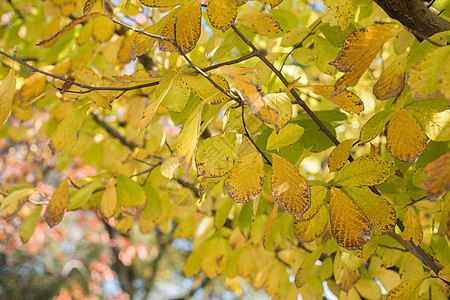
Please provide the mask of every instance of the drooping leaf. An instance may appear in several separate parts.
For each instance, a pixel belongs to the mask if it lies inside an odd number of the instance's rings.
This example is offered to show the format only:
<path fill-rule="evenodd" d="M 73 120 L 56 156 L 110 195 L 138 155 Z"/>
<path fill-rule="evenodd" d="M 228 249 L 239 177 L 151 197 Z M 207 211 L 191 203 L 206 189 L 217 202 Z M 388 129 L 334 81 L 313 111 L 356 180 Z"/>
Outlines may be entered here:
<path fill-rule="evenodd" d="M 242 157 L 236 161 L 228 176 L 225 181 L 225 187 L 229 196 L 237 202 L 239 203 L 253 200 L 261 193 L 264 179 L 264 172 L 262 156 L 258 152 L 254 152 Z"/>
<path fill-rule="evenodd" d="M 117 200 L 116 183 L 115 181 L 112 177 L 108 182 L 106 186 L 106 188 L 101 200 L 99 207 L 99 211 L 102 216 L 107 219 L 108 219 L 115 215 L 116 210 L 117 206 Z"/>
<path fill-rule="evenodd" d="M 222 31 L 226 31 L 235 21 L 237 14 L 237 4 L 236 0 L 207 0 L 207 11 L 208 17 L 213 27 Z"/>
<path fill-rule="evenodd" d="M 378 80 L 373 87 L 373 93 L 378 100 L 385 100 L 398 95 L 403 89 L 405 82 L 406 60 L 406 56 L 400 56 L 389 65 L 384 71 Z"/>
<path fill-rule="evenodd" d="M 193 93 L 199 98 L 204 101 L 212 95 L 217 93 L 219 90 L 209 81 L 203 76 L 199 74 L 195 75 L 183 74 L 183 79 L 187 84 Z M 230 89 L 228 82 L 224 78 L 219 75 L 215 74 L 209 77 L 219 86 L 223 89 L 227 91 Z M 221 93 L 210 103 L 217 104 L 223 102 L 229 99 L 225 94 Z"/>
<path fill-rule="evenodd" d="M 134 217 L 128 214 L 127 214 L 120 209 L 118 206 L 115 214 L 114 219 L 115 226 L 118 231 L 123 234 L 128 234 L 128 233 L 132 228 L 134 223 L 133 218 Z"/>
<path fill-rule="evenodd" d="M 328 190 L 327 187 L 323 186 L 312 186 L 311 188 L 310 186 L 311 196 L 311 204 L 307 211 L 304 213 L 300 219 L 302 221 L 306 221 L 314 217 L 325 202 L 328 194 Z"/>
<path fill-rule="evenodd" d="M 37 189 L 29 188 L 25 188 L 16 190 L 11 193 L 3 199 L 0 205 L 0 218 L 5 219 L 10 217 L 14 215 L 27 201 L 27 197 L 37 191 Z"/>
<path fill-rule="evenodd" d="M 329 205 L 330 205 L 330 215 L 331 229 L 333 236 L 338 244 L 343 247 L 350 250 L 357 249 L 362 249 L 363 245 L 368 242 L 372 234 L 372 229 L 369 220 L 362 210 L 344 193 L 339 189 L 332 187 L 331 189 Z"/>
<path fill-rule="evenodd" d="M 391 290 L 389 292 L 386 299 L 389 300 L 413 299 L 417 299 L 420 289 L 420 287 L 425 279 L 425 277 L 416 277 L 403 282 L 399 285 Z"/>
<path fill-rule="evenodd" d="M 299 221 L 294 223 L 294 232 L 296 236 L 300 242 L 305 243 L 311 242 L 323 235 L 326 230 L 328 225 L 329 215 L 328 211 L 325 206 L 321 206 L 319 210 L 315 216 L 308 220 L 304 221 Z"/>
<path fill-rule="evenodd" d="M 312 92 L 313 93 L 323 97 L 332 102 L 337 106 L 350 114 L 354 114 L 359 115 L 364 109 L 364 104 L 359 97 L 355 94 L 347 90 L 343 90 L 342 92 L 337 95 L 333 96 L 334 86 L 326 85 L 307 85 L 303 86 L 293 86 L 299 89 L 304 89 Z"/>
<path fill-rule="evenodd" d="M 317 247 L 314 251 L 307 256 L 303 261 L 295 276 L 295 284 L 297 288 L 300 288 L 305 285 L 306 282 L 316 262 L 320 257 L 324 249 L 325 243 L 323 243 Z"/>
<path fill-rule="evenodd" d="M 266 248 L 273 228 L 278 215 L 278 203 L 275 203 L 273 207 L 272 211 L 269 216 L 269 218 L 267 222 L 264 230 L 263 241 L 263 246 Z"/>
<path fill-rule="evenodd" d="M 291 54 L 292 59 L 301 65 L 309 65 L 313 63 L 317 58 L 318 57 L 314 54 L 313 50 L 305 47 L 302 47 L 295 49 Z"/>
<path fill-rule="evenodd" d="M 0 87 L 0 127 L 5 123 L 11 112 L 12 105 L 14 96 L 16 83 L 15 72 L 14 68 L 12 67 L 9 72 L 7 76 L 3 81 Z"/>
<path fill-rule="evenodd" d="M 208 241 L 203 253 L 201 268 L 209 278 L 214 278 L 223 272 L 226 266 L 228 258 L 229 247 L 226 240 L 222 238 L 218 237 Z"/>
<path fill-rule="evenodd" d="M 304 129 L 300 126 L 294 123 L 289 123 L 277 133 L 278 132 L 274 131 L 270 135 L 267 141 L 267 150 L 272 150 L 282 148 L 290 145 L 296 142 L 304 133 Z"/>
<path fill-rule="evenodd" d="M 358 158 L 352 162 L 344 166 L 340 171 L 336 173 L 335 178 L 335 182 L 340 185 L 347 186 L 356 186 L 365 185 L 370 186 L 380 184 L 384 182 L 388 179 L 390 172 L 391 165 L 378 155 L 371 156 L 366 154 Z"/>
<path fill-rule="evenodd" d="M 408 206 L 406 214 L 403 221 L 403 224 L 405 228 L 403 232 L 402 231 L 402 236 L 405 240 L 410 241 L 412 241 L 415 245 L 419 245 L 423 238 L 423 230 L 417 214 L 413 207 L 412 206 Z"/>
<path fill-rule="evenodd" d="M 44 214 L 44 218 L 50 228 L 51 228 L 60 223 L 64 215 L 64 213 L 69 203 L 69 192 L 68 181 L 66 177 L 59 185 L 57 189 L 56 189 Z"/>
<path fill-rule="evenodd" d="M 99 188 L 102 183 L 101 178 L 97 177 L 94 177 L 87 185 L 71 193 L 70 198 L 69 204 L 67 208 L 68 211 L 74 210 L 78 209 L 82 207 L 87 203 L 88 203 L 89 199 L 94 191 L 98 188 Z"/>
<path fill-rule="evenodd" d="M 414 162 L 417 158 L 425 152 L 427 139 L 425 134 L 420 126 L 413 116 L 405 109 L 399 109 L 394 112 L 390 120 L 387 133 L 387 147 L 392 156 L 402 161 Z"/>
<path fill-rule="evenodd" d="M 351 258 L 349 258 L 349 253 L 345 252 L 338 251 L 335 257 L 333 267 L 334 276 L 336 283 L 344 292 L 348 293 L 360 278 L 360 274 L 356 264 L 354 267 L 351 263 Z"/>
<path fill-rule="evenodd" d="M 19 235 L 23 243 L 27 243 L 33 234 L 39 221 L 40 216 L 42 209 L 42 205 L 39 205 L 31 212 L 29 216 L 25 219 L 20 227 L 19 231 Z"/>
<path fill-rule="evenodd" d="M 360 141 L 361 143 L 365 143 L 374 139 L 381 131 L 385 126 L 394 112 L 395 111 L 389 110 L 382 110 L 374 115 L 365 123 L 361 129 L 360 134 Z"/>
<path fill-rule="evenodd" d="M 253 13 L 250 13 L 242 16 L 237 19 L 242 24 L 249 27 L 253 28 L 257 34 L 266 36 L 270 36 L 276 34 L 281 31 L 280 25 L 276 19 L 272 16 L 266 13 L 262 12 L 257 12 Z"/>
<path fill-rule="evenodd" d="M 140 185 L 135 181 L 126 176 L 117 176 L 117 202 L 121 209 L 125 213 L 133 216 L 137 216 L 141 213 L 144 208 L 146 204 L 146 195 L 144 191 Z"/>
<path fill-rule="evenodd" d="M 309 185 L 307 183 L 299 174 L 297 168 L 285 159 L 275 154 L 272 154 L 273 161 L 271 183 L 272 195 L 278 204 L 290 213 L 299 217 L 310 207 L 311 201 L 311 197 Z"/>
<path fill-rule="evenodd" d="M 362 75 L 369 66 L 384 43 L 401 30 L 402 26 L 398 24 L 390 23 L 371 25 L 357 30 L 348 36 L 337 58 L 330 65 L 335 66 L 337 70 L 345 73 L 336 83 L 334 88 L 333 97 L 340 93 L 348 87 L 356 85 Z"/>
<path fill-rule="evenodd" d="M 60 37 L 69 31 L 74 27 L 79 24 L 84 22 L 90 19 L 99 17 L 104 16 L 103 14 L 98 12 L 95 12 L 90 14 L 84 15 L 78 18 L 71 22 L 67 25 L 61 30 L 54 35 L 41 41 L 37 44 L 35 45 L 40 46 L 47 45 L 54 40 L 58 39 Z"/>
<path fill-rule="evenodd" d="M 96 2 L 96 0 L 86 0 L 83 8 L 83 15 L 85 15 L 89 13 L 95 4 Z"/>
<path fill-rule="evenodd" d="M 328 167 L 330 172 L 335 172 L 339 170 L 343 167 L 345 163 L 348 159 L 352 148 L 357 139 L 349 139 L 344 141 L 343 141 L 333 149 L 327 161 Z"/>
<path fill-rule="evenodd" d="M 217 230 L 221 228 L 225 223 L 229 215 L 230 211 L 235 204 L 235 202 L 230 197 L 226 197 L 223 201 L 222 205 L 220 205 L 215 214 L 214 225 Z"/>
<path fill-rule="evenodd" d="M 423 171 L 427 173 L 428 179 L 421 184 L 421 186 L 427 193 L 429 200 L 434 201 L 436 200 L 448 190 L 450 189 L 450 151 L 426 165 Z"/>

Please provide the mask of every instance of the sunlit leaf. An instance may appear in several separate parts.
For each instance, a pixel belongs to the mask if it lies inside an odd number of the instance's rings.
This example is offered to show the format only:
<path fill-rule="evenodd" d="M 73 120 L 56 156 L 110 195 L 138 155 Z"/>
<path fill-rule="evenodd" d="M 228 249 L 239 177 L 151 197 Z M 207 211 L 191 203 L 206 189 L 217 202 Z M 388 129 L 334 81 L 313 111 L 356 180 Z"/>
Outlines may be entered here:
<path fill-rule="evenodd" d="M 374 115 L 365 123 L 361 129 L 360 134 L 360 141 L 361 143 L 365 143 L 374 139 L 381 131 L 385 126 L 394 112 L 395 111 L 389 110 L 382 110 Z"/>
<path fill-rule="evenodd" d="M 273 161 L 271 183 L 272 194 L 277 203 L 284 208 L 290 213 L 299 217 L 310 207 L 311 201 L 310 189 L 308 184 L 306 182 L 299 174 L 297 168 L 285 159 L 275 154 L 272 154 Z"/>
<path fill-rule="evenodd" d="M 96 0 L 86 0 L 86 1 L 83 8 L 83 15 L 85 15 L 89 13 L 95 4 L 96 2 Z"/>
<path fill-rule="evenodd" d="M 325 206 L 321 206 L 321 207 L 315 216 L 305 221 L 299 221 L 294 223 L 294 232 L 296 236 L 300 242 L 305 243 L 311 242 L 323 235 L 328 225 L 329 215 L 328 211 Z"/>
<path fill-rule="evenodd" d="M 115 31 L 115 24 L 108 18 L 110 17 L 102 16 L 93 20 L 92 35 L 93 38 L 100 43 L 108 41 L 113 35 Z"/>
<path fill-rule="evenodd" d="M 267 36 L 273 35 L 281 31 L 280 25 L 275 18 L 268 14 L 263 12 L 256 12 L 254 13 L 250 13 L 242 16 L 237 19 L 242 24 L 249 27 L 253 28 L 257 34 Z"/>
<path fill-rule="evenodd" d="M 307 211 L 305 212 L 299 220 L 303 221 L 307 221 L 313 217 L 317 214 L 319 210 L 325 202 L 328 194 L 328 190 L 327 187 L 323 186 L 312 186 L 311 188 L 310 186 L 311 196 L 311 204 Z"/>
<path fill-rule="evenodd" d="M 267 150 L 272 150 L 282 148 L 290 145 L 296 142 L 304 133 L 304 129 L 300 126 L 294 123 L 289 123 L 277 133 L 278 132 L 274 131 L 270 135 L 267 142 Z"/>
<path fill-rule="evenodd" d="M 406 56 L 401 56 L 392 62 L 384 71 L 378 80 L 373 87 L 373 93 L 378 100 L 385 100 L 398 95 L 403 89 L 405 82 L 406 60 Z"/>
<path fill-rule="evenodd" d="M 255 152 L 242 157 L 236 161 L 228 176 L 225 181 L 225 187 L 229 196 L 237 202 L 247 202 L 256 198 L 261 193 L 264 177 L 264 172 L 262 156 L 259 153 Z"/>
<path fill-rule="evenodd" d="M 349 253 L 347 252 L 342 252 L 337 252 L 335 257 L 333 266 L 334 276 L 336 283 L 344 292 L 348 293 L 349 291 L 356 283 L 360 277 L 359 269 L 358 271 L 357 266 L 353 266 L 349 265 Z"/>
<path fill-rule="evenodd" d="M 99 207 L 99 211 L 103 217 L 107 219 L 111 218 L 115 214 L 117 205 L 117 201 L 116 184 L 115 180 L 112 177 L 108 182 L 106 186 L 105 192 L 103 194 Z"/>
<path fill-rule="evenodd" d="M 428 179 L 422 183 L 421 182 L 421 187 L 427 192 L 429 200 L 434 201 L 436 200 L 448 190 L 450 189 L 450 151 L 426 165 L 423 171 L 427 173 Z"/>
<path fill-rule="evenodd" d="M 60 223 L 64 215 L 66 209 L 69 203 L 69 192 L 68 181 L 66 177 L 59 185 L 55 191 L 45 212 L 44 217 L 45 220 L 49 226 L 51 228 Z"/>
<path fill-rule="evenodd" d="M 270 8 L 273 8 L 280 4 L 283 0 L 258 0 L 258 1 L 263 3 L 268 4 L 272 7 Z"/>
<path fill-rule="evenodd" d="M 266 107 L 262 108 L 258 112 L 262 120 L 273 126 L 278 133 L 292 118 L 292 105 L 290 100 L 286 93 L 277 93 L 275 94 L 268 94 L 263 97 Z M 272 122 L 271 115 L 272 117 L 272 111 L 275 111 L 277 116 L 275 121 Z"/>
<path fill-rule="evenodd" d="M 370 186 L 380 184 L 384 182 L 388 179 L 390 172 L 391 165 L 387 163 L 384 159 L 377 155 L 372 156 L 368 155 L 363 155 L 352 162 L 345 165 L 340 171 L 336 173 L 335 178 L 335 182 L 340 185 L 347 186 L 356 186 L 365 185 Z"/>
<path fill-rule="evenodd" d="M 285 47 L 291 47 L 295 45 L 304 39 L 311 31 L 309 28 L 302 27 L 300 28 L 295 28 L 284 34 L 281 41 L 280 46 Z"/>
<path fill-rule="evenodd" d="M 25 219 L 20 227 L 19 231 L 19 235 L 23 243 L 27 243 L 33 234 L 39 221 L 40 216 L 42 209 L 42 205 L 39 205 L 31 212 L 29 216 Z"/>
<path fill-rule="evenodd" d="M 333 187 L 331 189 L 329 205 L 330 205 L 330 215 L 331 229 L 333 236 L 338 244 L 343 247 L 350 250 L 357 249 L 362 249 L 363 245 L 368 242 L 372 234 L 372 229 L 369 220 L 362 210 L 344 193 L 340 190 Z"/>
<path fill-rule="evenodd" d="M 184 0 L 139 0 L 143 5 L 153 7 L 169 7 L 179 5 L 185 3 L 183 2 L 187 2 Z"/>
<path fill-rule="evenodd" d="M 301 65 L 308 65 L 313 63 L 317 58 L 312 49 L 301 47 L 299 48 L 295 49 L 291 54 L 292 59 Z"/>
<path fill-rule="evenodd" d="M 405 228 L 403 232 L 402 231 L 402 236 L 405 240 L 412 241 L 415 245 L 419 245 L 423 238 L 423 230 L 421 225 L 417 214 L 413 207 L 409 206 L 408 206 L 405 217 L 404 216 L 403 224 Z"/>
<path fill-rule="evenodd" d="M 228 257 L 229 247 L 226 240 L 222 238 L 215 238 L 207 242 L 206 249 L 204 249 L 202 259 L 201 268 L 209 278 L 214 278 L 223 272 L 227 263 Z"/>
<path fill-rule="evenodd" d="M 273 228 L 278 215 L 278 205 L 276 202 L 273 207 L 272 211 L 269 216 L 269 218 L 266 224 L 266 226 L 264 230 L 263 242 L 263 246 L 266 248 Z"/>
<path fill-rule="evenodd" d="M 212 26 L 222 31 L 226 31 L 235 21 L 237 14 L 237 5 L 236 0 L 207 0 L 207 14 Z"/>
<path fill-rule="evenodd" d="M 11 68 L 7 76 L 3 81 L 0 87 L 0 127 L 5 123 L 11 112 L 12 105 L 15 91 L 16 81 L 14 68 Z"/>
<path fill-rule="evenodd" d="M 193 75 L 183 74 L 183 79 L 187 84 L 191 90 L 196 96 L 202 100 L 205 100 L 212 95 L 217 93 L 219 90 L 209 81 L 203 76 L 199 74 Z M 230 89 L 228 82 L 224 78 L 219 75 L 213 75 L 209 77 L 219 86 L 226 91 Z M 228 99 L 229 99 L 225 94 L 221 93 L 210 103 L 215 104 L 220 103 Z"/>
<path fill-rule="evenodd" d="M 322 22 L 327 23 L 331 26 L 340 26 L 341 30 L 345 30 L 349 25 L 353 19 L 356 6 L 355 0 L 346 0 L 342 1 L 334 0 L 324 0 L 324 4 L 327 8 L 322 19 Z"/>
<path fill-rule="evenodd" d="M 394 300 L 399 299 L 397 300 L 406 299 L 415 299 L 419 296 L 420 287 L 425 279 L 424 277 L 416 277 L 403 282 L 398 286 L 391 290 L 389 292 L 386 299 L 389 300 Z"/>
<path fill-rule="evenodd" d="M 70 194 L 70 199 L 69 204 L 67 208 L 68 211 L 78 209 L 82 207 L 87 203 L 88 203 L 89 199 L 93 193 L 97 188 L 99 188 L 102 183 L 101 178 L 97 177 L 94 177 L 89 183 L 79 189 L 78 189 Z"/>
<path fill-rule="evenodd" d="M 395 111 L 391 117 L 387 133 L 387 147 L 392 156 L 402 161 L 414 162 L 417 158 L 425 152 L 427 139 L 425 134 L 420 126 L 413 116 L 405 109 L 400 109 Z"/>
<path fill-rule="evenodd" d="M 343 141 L 333 149 L 327 161 L 328 167 L 330 172 L 335 172 L 339 170 L 343 167 L 345 163 L 348 159 L 352 148 L 357 139 L 349 139 L 344 141 Z"/>
<path fill-rule="evenodd" d="M 1 219 L 9 218 L 9 217 L 14 215 L 27 201 L 27 197 L 37 191 L 37 189 L 27 188 L 16 190 L 11 193 L 2 200 L 0 207 L 0 215 Z"/>

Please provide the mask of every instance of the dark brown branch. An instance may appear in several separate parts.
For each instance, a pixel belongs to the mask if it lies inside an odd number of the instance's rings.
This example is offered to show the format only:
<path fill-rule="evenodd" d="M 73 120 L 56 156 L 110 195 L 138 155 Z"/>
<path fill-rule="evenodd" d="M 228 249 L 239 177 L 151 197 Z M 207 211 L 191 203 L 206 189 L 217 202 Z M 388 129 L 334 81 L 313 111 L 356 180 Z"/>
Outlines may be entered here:
<path fill-rule="evenodd" d="M 421 41 L 439 32 L 450 30 L 450 23 L 428 9 L 422 0 L 374 0 L 391 18 L 395 19 L 412 31 L 416 38 Z"/>
<path fill-rule="evenodd" d="M 126 146 L 131 150 L 135 150 L 134 149 L 139 147 L 137 144 L 132 141 L 128 141 L 125 137 L 103 120 L 96 114 L 92 112 L 91 115 L 93 119 L 96 123 L 102 127 L 113 137 L 120 141 L 120 143 Z"/>

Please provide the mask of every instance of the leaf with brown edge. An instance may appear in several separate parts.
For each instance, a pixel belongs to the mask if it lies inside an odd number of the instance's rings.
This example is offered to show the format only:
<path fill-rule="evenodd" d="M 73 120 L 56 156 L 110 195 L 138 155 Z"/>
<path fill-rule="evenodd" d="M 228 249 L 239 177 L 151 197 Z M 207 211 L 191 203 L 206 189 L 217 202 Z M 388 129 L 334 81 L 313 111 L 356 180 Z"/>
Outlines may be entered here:
<path fill-rule="evenodd" d="M 294 88 L 307 90 L 315 94 L 323 97 L 328 100 L 332 102 L 338 107 L 347 112 L 351 114 L 358 115 L 364 110 L 364 104 L 358 96 L 351 91 L 345 90 L 338 94 L 333 97 L 334 86 L 328 85 L 306 85 L 304 86 L 294 86 Z"/>
<path fill-rule="evenodd" d="M 331 187 L 330 198 L 329 204 L 330 208 L 330 217 L 332 234 L 338 244 L 343 247 L 350 250 L 358 249 L 362 249 L 363 245 L 368 242 L 372 234 L 372 228 L 368 218 L 360 208 L 343 192 L 339 188 Z"/>
<path fill-rule="evenodd" d="M 266 36 L 270 36 L 276 34 L 281 31 L 280 25 L 276 19 L 272 16 L 264 12 L 257 12 L 253 13 L 249 13 L 238 18 L 238 21 L 245 26 L 253 28 L 257 34 Z"/>
<path fill-rule="evenodd" d="M 394 112 L 391 117 L 387 132 L 387 147 L 391 155 L 399 160 L 404 161 L 415 162 L 417 158 L 425 152 L 427 142 L 427 138 L 424 132 L 414 117 L 405 109 L 399 109 Z"/>
<path fill-rule="evenodd" d="M 262 157 L 258 152 L 254 152 L 242 157 L 236 161 L 227 178 L 226 179 L 224 184 L 227 191 L 228 195 L 238 203 L 244 203 L 253 200 L 261 193 L 264 179 L 264 167 Z"/>
<path fill-rule="evenodd" d="M 404 239 L 408 241 L 412 241 L 417 247 L 420 244 L 423 239 L 423 229 L 417 214 L 415 210 L 412 206 L 408 206 L 405 216 L 403 220 L 404 230 L 402 233 L 403 240 Z"/>
<path fill-rule="evenodd" d="M 386 300 L 394 300 L 413 299 L 417 299 L 419 294 L 421 284 L 428 277 L 417 277 L 405 281 L 391 290 L 389 292 L 387 296 Z"/>
<path fill-rule="evenodd" d="M 448 152 L 431 162 L 427 164 L 423 170 L 428 175 L 428 179 L 421 183 L 421 187 L 427 192 L 428 198 L 429 200 L 434 201 L 436 200 L 448 190 L 450 189 L 450 152 Z"/>
<path fill-rule="evenodd" d="M 393 23 L 371 25 L 357 30 L 348 36 L 337 57 L 330 65 L 334 66 L 337 70 L 346 73 L 335 83 L 333 97 L 339 94 L 348 87 L 356 85 L 362 75 L 373 60 L 384 43 L 396 34 L 402 29 L 402 25 Z"/>
<path fill-rule="evenodd" d="M 398 95 L 402 91 L 405 84 L 406 58 L 406 56 L 401 56 L 394 60 L 383 72 L 378 80 L 373 87 L 373 93 L 375 97 L 379 100 L 385 100 Z"/>
<path fill-rule="evenodd" d="M 309 186 L 305 180 L 300 176 L 296 167 L 287 160 L 275 154 L 272 154 L 273 161 L 271 183 L 272 196 L 273 196 L 276 202 L 290 213 L 299 217 L 311 206 L 311 195 Z"/>
<path fill-rule="evenodd" d="M 298 221 L 294 222 L 294 231 L 295 235 L 301 243 L 306 243 L 311 242 L 323 235 L 326 230 L 328 226 L 329 215 L 328 211 L 325 206 L 321 206 L 321 207 L 315 216 L 308 220 L 304 221 Z"/>
<path fill-rule="evenodd" d="M 350 139 L 343 141 L 333 149 L 327 161 L 328 167 L 330 172 L 335 172 L 341 169 L 349 158 L 350 152 L 353 147 L 354 143 L 359 139 Z"/>
<path fill-rule="evenodd" d="M 79 24 L 84 22 L 90 19 L 99 17 L 104 16 L 103 14 L 98 12 L 97 12 L 92 13 L 87 15 L 84 15 L 78 18 L 71 22 L 67 25 L 61 30 L 54 35 L 41 41 L 37 44 L 35 45 L 40 46 L 47 45 L 47 44 L 56 39 L 57 39 L 69 31 L 74 27 Z"/>
<path fill-rule="evenodd" d="M 177 43 L 183 52 L 186 53 L 190 52 L 195 46 L 200 36 L 201 30 L 201 3 L 197 0 L 186 0 L 176 13 L 174 17 L 169 21 L 162 31 L 161 35 L 168 38 L 175 38 Z M 159 40 L 159 47 L 161 51 L 177 52 L 177 49 L 173 44 L 167 41 Z M 175 35 L 175 19 L 176 21 L 176 38 Z"/>
<path fill-rule="evenodd" d="M 44 214 L 44 218 L 50 228 L 51 228 L 60 223 L 64 215 L 64 213 L 69 203 L 69 192 L 68 181 L 66 177 L 59 185 L 57 189 L 56 189 Z"/>
<path fill-rule="evenodd" d="M 237 14 L 237 4 L 236 0 L 207 0 L 207 14 L 211 24 L 213 27 L 222 31 L 226 31 L 235 21 Z"/>
<path fill-rule="evenodd" d="M 103 194 L 99 207 L 99 211 L 102 216 L 106 219 L 112 218 L 111 217 L 115 214 L 117 206 L 117 201 L 116 184 L 114 178 L 111 178 L 108 182 L 106 186 L 105 192 Z"/>

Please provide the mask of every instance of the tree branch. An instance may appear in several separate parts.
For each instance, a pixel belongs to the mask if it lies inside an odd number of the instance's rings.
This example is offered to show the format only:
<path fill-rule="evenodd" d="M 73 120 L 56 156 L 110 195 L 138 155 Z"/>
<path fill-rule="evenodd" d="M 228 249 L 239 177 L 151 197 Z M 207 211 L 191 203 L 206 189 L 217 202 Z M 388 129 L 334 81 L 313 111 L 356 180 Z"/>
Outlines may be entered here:
<path fill-rule="evenodd" d="M 123 145 L 128 147 L 130 150 L 134 150 L 134 149 L 139 147 L 137 144 L 132 141 L 127 140 L 126 138 L 115 129 L 112 127 L 106 122 L 99 117 L 96 113 L 92 112 L 91 115 L 94 121 L 102 127 L 113 137 L 120 141 Z"/>

